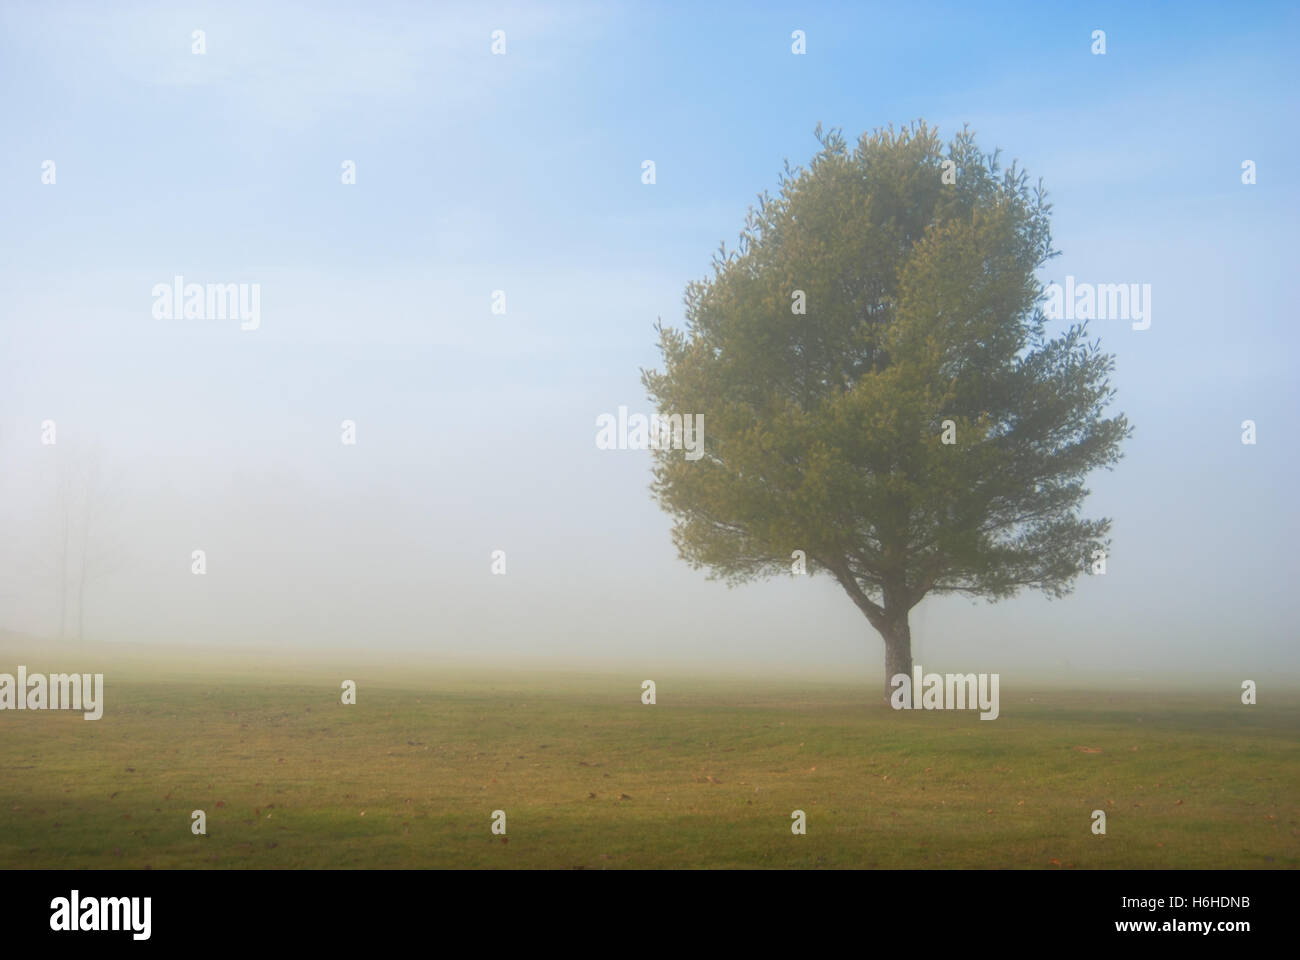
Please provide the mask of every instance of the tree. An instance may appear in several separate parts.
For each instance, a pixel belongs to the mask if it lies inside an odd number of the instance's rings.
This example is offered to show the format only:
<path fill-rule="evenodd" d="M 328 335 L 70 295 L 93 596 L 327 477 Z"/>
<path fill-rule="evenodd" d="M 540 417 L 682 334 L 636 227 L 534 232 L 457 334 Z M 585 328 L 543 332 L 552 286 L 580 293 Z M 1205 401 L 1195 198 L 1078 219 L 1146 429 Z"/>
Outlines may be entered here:
<path fill-rule="evenodd" d="M 58 637 L 60 641 L 66 639 L 68 567 L 70 540 L 74 508 L 72 478 L 65 459 L 59 458 L 58 463 L 58 476 L 56 484 L 56 505 L 59 531 L 56 567 L 57 596 L 59 607 L 59 622 Z"/>
<path fill-rule="evenodd" d="M 119 508 L 113 484 L 104 472 L 101 453 L 96 447 L 58 456 L 55 501 L 59 532 L 55 564 L 59 612 L 59 639 L 67 639 L 67 629 L 70 570 L 75 570 L 76 637 L 79 643 L 84 640 L 86 591 L 88 586 L 114 571 L 119 563 L 120 545 L 108 536 L 105 521 L 117 513 Z"/>
<path fill-rule="evenodd" d="M 116 545 L 104 542 L 101 529 L 105 514 L 116 509 L 116 504 L 110 498 L 98 452 L 94 450 L 82 465 L 82 485 L 79 560 L 77 604 L 77 642 L 84 641 L 85 611 L 85 598 L 87 585 L 112 571 L 115 561 Z"/>
<path fill-rule="evenodd" d="M 1096 549 L 1108 549 L 1109 520 L 1080 518 L 1086 473 L 1113 466 L 1131 429 L 1123 416 L 1102 416 L 1115 394 L 1108 381 L 1114 363 L 1079 323 L 1049 337 L 1037 272 L 1052 256 L 1047 195 L 1014 165 L 1003 172 L 996 153 L 984 155 L 965 128 L 945 148 L 934 130 L 920 123 L 864 135 L 851 152 L 839 131 L 815 131 L 821 147 L 808 168 L 786 166 L 776 198 L 764 192 L 750 211 L 736 251 L 715 254 L 712 277 L 686 287 L 686 330 L 657 327 L 664 370 L 642 371 L 643 384 L 662 414 L 703 414 L 704 456 L 690 461 L 668 444 L 657 445 L 652 492 L 674 521 L 673 538 L 682 559 L 731 584 L 789 571 L 794 550 L 804 550 L 810 570 L 834 577 L 884 640 L 886 679 L 911 671 L 910 610 L 929 594 L 963 594 L 995 601 L 1031 587 L 1056 597 L 1066 595 Z"/>

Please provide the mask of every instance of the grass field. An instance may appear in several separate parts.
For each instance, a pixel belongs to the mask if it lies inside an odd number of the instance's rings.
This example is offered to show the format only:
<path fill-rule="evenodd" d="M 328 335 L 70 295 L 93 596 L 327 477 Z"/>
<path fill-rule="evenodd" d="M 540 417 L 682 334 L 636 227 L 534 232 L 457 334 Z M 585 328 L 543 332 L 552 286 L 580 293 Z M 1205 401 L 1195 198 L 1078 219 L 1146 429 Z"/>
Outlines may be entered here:
<path fill-rule="evenodd" d="M 1300 696 L 1242 706 L 1233 691 L 1167 694 L 1022 690 L 1003 682 L 1000 719 L 982 722 L 974 712 L 893 712 L 876 704 L 876 685 L 658 677 L 658 704 L 641 705 L 639 673 L 589 675 L 390 664 L 363 672 L 289 664 L 212 669 L 131 662 L 107 666 L 10 653 L 0 671 L 104 670 L 107 689 L 104 718 L 90 723 L 72 712 L 0 712 L 0 868 L 970 868 L 1295 868 L 1300 862 Z M 339 703 L 342 678 L 358 681 L 357 705 Z M 191 834 L 191 811 L 206 810 L 208 836 Z M 807 812 L 807 836 L 791 835 L 791 811 Z M 1091 834 L 1092 810 L 1107 811 L 1107 835 Z M 492 811 L 506 812 L 506 836 L 490 833 Z"/>

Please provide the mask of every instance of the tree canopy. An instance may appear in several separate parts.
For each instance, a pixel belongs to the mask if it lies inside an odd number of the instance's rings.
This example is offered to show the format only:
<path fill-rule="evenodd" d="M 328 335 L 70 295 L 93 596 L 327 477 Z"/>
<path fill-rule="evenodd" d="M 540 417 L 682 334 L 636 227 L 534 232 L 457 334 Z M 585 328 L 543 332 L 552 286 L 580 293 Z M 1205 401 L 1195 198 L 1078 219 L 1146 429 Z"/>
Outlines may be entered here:
<path fill-rule="evenodd" d="M 712 276 L 686 287 L 684 331 L 658 325 L 664 369 L 642 372 L 647 391 L 661 412 L 704 415 L 704 456 L 691 462 L 674 449 L 656 450 L 653 493 L 675 522 L 673 540 L 685 561 L 731 583 L 789 572 L 793 550 L 805 551 L 811 572 L 834 576 L 886 641 L 886 678 L 911 668 L 907 612 L 929 594 L 964 594 L 996 600 L 1030 587 L 1057 597 L 1068 592 L 1094 550 L 1106 550 L 1110 520 L 1081 517 L 1088 472 L 1115 464 L 1130 427 L 1122 415 L 1108 417 L 1113 360 L 1079 323 L 1053 333 L 1047 329 L 1039 270 L 1053 255 L 1046 193 L 1014 164 L 1007 170 L 964 129 L 945 146 L 935 130 L 922 123 L 864 134 L 852 150 L 838 130 L 816 132 L 821 147 L 807 168 L 786 166 L 777 197 L 764 193 L 750 210 L 736 250 L 715 254 Z"/>

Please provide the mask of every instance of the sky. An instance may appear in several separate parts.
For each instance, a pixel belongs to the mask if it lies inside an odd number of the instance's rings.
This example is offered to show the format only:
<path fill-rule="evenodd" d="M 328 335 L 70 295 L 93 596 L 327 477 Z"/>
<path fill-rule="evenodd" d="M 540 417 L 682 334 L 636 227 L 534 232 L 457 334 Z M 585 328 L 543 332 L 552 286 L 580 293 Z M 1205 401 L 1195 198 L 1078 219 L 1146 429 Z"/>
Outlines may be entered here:
<path fill-rule="evenodd" d="M 677 559 L 667 518 L 649 495 L 649 452 L 596 449 L 596 418 L 624 407 L 650 413 L 639 370 L 659 365 L 654 323 L 681 326 L 685 284 L 705 277 L 720 241 L 733 246 L 749 206 L 791 164 L 812 158 L 818 121 L 848 136 L 924 118 L 946 138 L 969 123 L 983 148 L 1016 160 L 1051 193 L 1056 257 L 1043 280 L 1151 284 L 1151 328 L 1103 320 L 1090 329 L 1116 357 L 1117 404 L 1136 428 L 1116 471 L 1093 475 L 1087 515 L 1114 519 L 1106 576 L 1085 577 L 1064 601 L 1028 594 L 996 604 L 932 597 L 912 612 L 914 655 L 927 669 L 1144 678 L 1193 674 L 1298 678 L 1297 525 L 1293 293 L 1297 199 L 1297 8 L 1292 4 L 1097 6 L 869 4 L 1 3 L 0 14 L 0 628 L 46 638 L 59 631 L 60 476 L 100 463 L 82 627 L 87 641 L 430 651 L 505 663 L 524 657 L 576 664 L 660 661 L 879 675 L 884 645 L 839 587 L 823 577 L 789 577 L 730 589 Z M 258 284 L 260 322 L 156 317 L 154 287 L 177 276 L 196 283 Z M 341 443 L 342 421 L 356 423 L 356 444 Z M 806 54 L 792 53 L 792 31 L 805 31 Z M 1245 419 L 1256 422 L 1256 444 L 1241 443 Z M 506 574 L 491 573 L 494 550 L 505 551 Z M 58 442 L 42 443 L 43 422 L 53 420 Z"/>

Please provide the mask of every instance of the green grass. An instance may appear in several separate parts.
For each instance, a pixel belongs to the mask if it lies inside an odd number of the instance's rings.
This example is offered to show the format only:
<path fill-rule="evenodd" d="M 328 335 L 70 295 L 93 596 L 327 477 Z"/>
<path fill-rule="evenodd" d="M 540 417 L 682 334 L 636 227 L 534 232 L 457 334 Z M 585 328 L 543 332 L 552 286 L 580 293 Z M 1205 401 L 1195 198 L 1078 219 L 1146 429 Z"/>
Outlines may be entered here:
<path fill-rule="evenodd" d="M 594 676 L 397 666 L 364 672 L 288 666 L 272 670 L 162 671 L 129 664 L 108 670 L 105 716 L 92 723 L 71 712 L 0 713 L 0 867 L 79 868 L 962 868 L 1294 868 L 1300 864 L 1300 697 L 1242 707 L 1233 691 L 1171 694 L 1023 691 L 1003 682 L 1000 719 L 981 722 L 975 712 L 890 712 L 859 684 L 692 679 L 663 672 L 654 707 L 640 704 L 640 674 Z M 358 705 L 339 704 L 339 679 L 359 683 Z M 29 670 L 89 669 L 28 656 Z M 190 813 L 206 810 L 208 836 L 191 834 Z M 807 812 L 808 835 L 791 835 L 791 811 Z M 1092 810 L 1106 810 L 1108 835 L 1090 833 Z M 506 840 L 490 832 L 492 810 L 507 814 Z"/>

